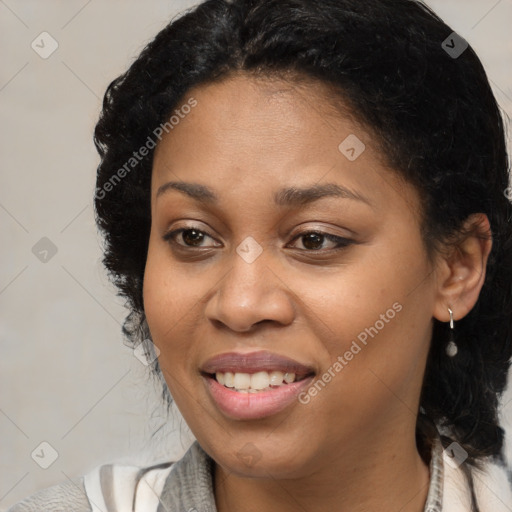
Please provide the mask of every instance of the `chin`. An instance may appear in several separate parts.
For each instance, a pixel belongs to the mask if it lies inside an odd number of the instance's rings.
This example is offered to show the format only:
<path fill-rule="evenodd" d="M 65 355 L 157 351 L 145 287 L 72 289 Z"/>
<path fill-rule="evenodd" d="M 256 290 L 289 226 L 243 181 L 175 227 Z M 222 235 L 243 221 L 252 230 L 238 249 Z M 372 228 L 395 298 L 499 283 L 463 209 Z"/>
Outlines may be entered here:
<path fill-rule="evenodd" d="M 311 470 L 311 462 L 304 450 L 304 438 L 293 440 L 289 435 L 283 443 L 279 437 L 267 432 L 259 435 L 234 436 L 223 446 L 229 446 L 229 453 L 224 449 L 222 444 L 210 452 L 212 457 L 224 468 L 240 477 L 251 478 L 291 478 L 304 477 L 307 472 Z"/>

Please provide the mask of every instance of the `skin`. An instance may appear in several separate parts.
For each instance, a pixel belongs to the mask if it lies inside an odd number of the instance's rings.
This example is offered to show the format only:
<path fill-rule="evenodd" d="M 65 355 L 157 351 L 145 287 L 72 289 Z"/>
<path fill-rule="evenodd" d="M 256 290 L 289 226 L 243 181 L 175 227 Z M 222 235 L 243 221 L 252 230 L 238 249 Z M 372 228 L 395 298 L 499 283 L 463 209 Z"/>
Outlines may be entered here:
<path fill-rule="evenodd" d="M 456 322 L 474 306 L 485 277 L 485 265 L 492 243 L 469 235 L 458 247 L 430 260 L 420 235 L 420 203 L 417 191 L 386 166 L 372 136 L 353 119 L 335 110 L 328 102 L 332 95 L 322 84 L 292 83 L 237 74 L 214 84 L 203 85 L 186 93 L 183 103 L 193 96 L 199 104 L 156 146 L 151 189 L 152 223 L 144 281 L 144 306 L 153 340 L 160 351 L 159 362 L 174 400 L 201 446 L 215 461 L 214 489 L 219 512 L 280 511 L 422 511 L 428 491 L 429 470 L 415 447 L 415 426 L 423 375 L 431 337 L 433 317 L 446 322 L 450 306 Z M 318 379 L 348 350 L 358 334 L 374 324 L 397 302 L 403 307 L 322 390 L 306 404 L 297 402 L 275 416 L 254 420 L 234 420 L 221 413 L 208 394 L 198 368 L 210 358 L 223 352 L 269 350 L 312 366 Z M 351 198 L 325 197 L 304 205 L 275 205 L 273 195 L 280 187 L 302 187 L 333 182 L 367 198 L 369 203 Z M 197 183 L 210 187 L 219 198 L 217 205 L 193 198 L 173 188 L 157 197 L 157 189 L 169 181 Z M 367 147 L 355 161 L 349 161 L 337 147 L 350 134 L 355 134 Z M 248 235 L 254 238 L 264 251 L 254 262 L 248 264 L 235 250 Z M 336 244 L 322 237 L 313 241 L 297 235 L 310 231 L 323 232 L 355 241 L 337 251 L 331 250 Z M 162 239 L 168 231 L 192 226 L 206 234 L 199 240 L 177 234 L 173 242 Z M 468 219 L 476 234 L 490 231 L 486 216 L 480 214 Z M 248 443 L 257 455 L 249 465 L 240 457 Z"/>

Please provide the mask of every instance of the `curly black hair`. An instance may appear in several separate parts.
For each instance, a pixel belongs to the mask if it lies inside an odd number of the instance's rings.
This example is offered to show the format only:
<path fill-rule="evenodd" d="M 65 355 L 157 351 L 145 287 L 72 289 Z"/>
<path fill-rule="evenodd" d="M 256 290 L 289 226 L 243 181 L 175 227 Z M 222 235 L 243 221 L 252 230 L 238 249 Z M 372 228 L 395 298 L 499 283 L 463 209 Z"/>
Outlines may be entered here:
<path fill-rule="evenodd" d="M 95 202 L 97 224 L 104 237 L 104 264 L 130 310 L 122 330 L 133 345 L 150 337 L 144 313 L 142 289 L 151 221 L 150 188 L 154 139 L 174 127 L 170 115 L 179 115 L 191 88 L 243 72 L 265 77 L 280 76 L 290 80 L 305 78 L 328 84 L 359 121 L 373 134 L 390 166 L 421 193 L 423 218 L 422 235 L 430 255 L 461 233 L 464 222 L 472 213 L 486 213 L 491 223 L 493 245 L 486 269 L 487 275 L 478 301 L 473 310 L 456 324 L 457 357 L 449 358 L 445 352 L 449 331 L 447 324 L 433 319 L 434 327 L 421 397 L 418 432 L 426 416 L 464 447 L 473 466 L 486 456 L 501 461 L 504 433 L 498 422 L 498 401 L 505 387 L 512 351 L 512 205 L 509 199 L 509 171 L 503 118 L 482 65 L 472 48 L 424 4 L 414 0 L 207 0 L 171 21 L 144 49 L 129 69 L 110 84 L 104 96 L 102 113 L 95 130 L 95 144 L 100 155 Z M 164 383 L 164 398 L 171 399 Z M 159 372 L 157 360 L 153 368 Z"/>

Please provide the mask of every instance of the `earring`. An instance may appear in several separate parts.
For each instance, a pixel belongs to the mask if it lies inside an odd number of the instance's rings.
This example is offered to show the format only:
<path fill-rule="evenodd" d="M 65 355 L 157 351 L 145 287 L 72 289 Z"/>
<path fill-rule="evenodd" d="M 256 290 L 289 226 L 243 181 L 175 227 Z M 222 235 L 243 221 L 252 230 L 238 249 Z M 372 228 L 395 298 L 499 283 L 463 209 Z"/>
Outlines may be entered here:
<path fill-rule="evenodd" d="M 448 309 L 450 316 L 450 332 L 449 341 L 447 345 L 446 346 L 446 353 L 449 357 L 453 357 L 458 353 L 458 349 L 457 345 L 454 340 L 454 329 L 453 312 L 449 307 Z"/>

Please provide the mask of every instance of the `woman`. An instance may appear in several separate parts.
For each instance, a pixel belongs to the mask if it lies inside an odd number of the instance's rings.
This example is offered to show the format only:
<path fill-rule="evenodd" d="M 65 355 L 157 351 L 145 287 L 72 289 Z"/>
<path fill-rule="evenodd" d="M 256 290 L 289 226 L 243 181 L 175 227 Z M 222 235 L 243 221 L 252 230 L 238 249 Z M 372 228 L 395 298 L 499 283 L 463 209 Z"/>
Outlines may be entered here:
<path fill-rule="evenodd" d="M 482 66 L 471 47 L 423 4 L 410 0 L 208 0 L 167 26 L 145 49 L 127 72 L 109 85 L 94 138 L 100 155 L 95 200 L 98 225 L 105 237 L 105 264 L 130 309 L 123 331 L 136 348 L 145 351 L 163 385 L 163 398 L 175 401 L 197 440 L 180 461 L 144 468 L 104 466 L 78 480 L 43 491 L 13 507 L 11 511 L 34 510 L 282 511 L 365 510 L 414 512 L 511 511 L 512 496 L 503 454 L 503 432 L 498 422 L 498 400 L 505 386 L 512 349 L 512 215 L 503 122 Z"/>

